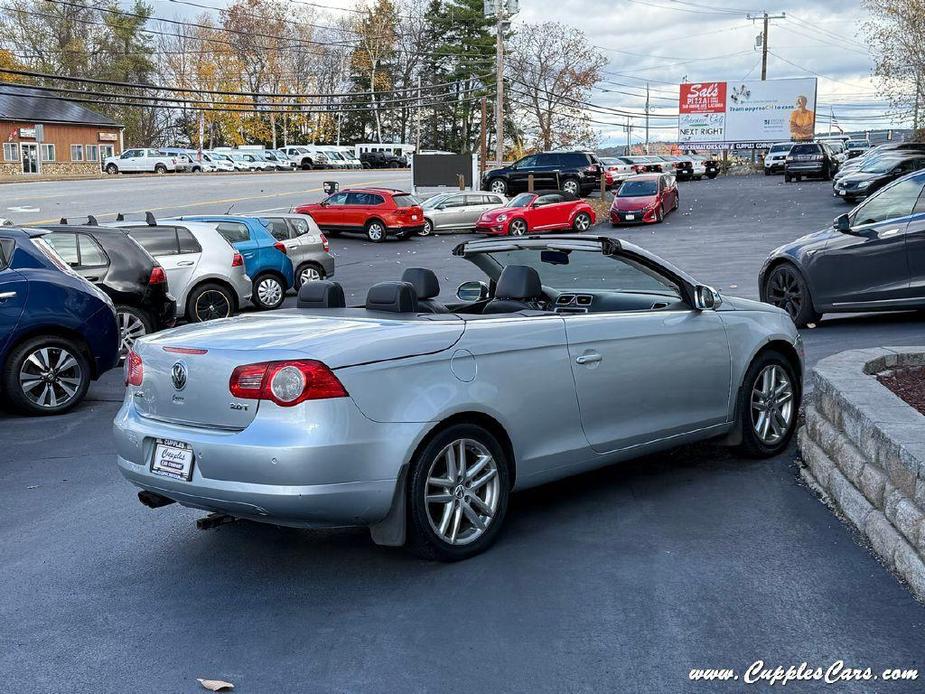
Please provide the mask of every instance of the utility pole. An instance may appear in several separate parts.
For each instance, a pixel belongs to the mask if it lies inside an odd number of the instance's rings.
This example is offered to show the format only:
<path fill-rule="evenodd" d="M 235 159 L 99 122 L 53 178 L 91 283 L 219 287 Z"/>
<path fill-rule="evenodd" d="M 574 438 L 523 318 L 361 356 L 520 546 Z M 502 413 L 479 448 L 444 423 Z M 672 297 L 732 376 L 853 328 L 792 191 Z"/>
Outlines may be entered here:
<path fill-rule="evenodd" d="M 916 132 L 920 127 L 919 120 L 921 93 L 921 74 L 917 71 L 916 76 L 914 104 L 913 128 Z"/>
<path fill-rule="evenodd" d="M 416 147 L 415 151 L 419 153 L 421 146 L 421 108 L 422 110 L 421 101 L 421 77 L 420 73 L 417 77 L 417 102 L 416 127 Z"/>
<path fill-rule="evenodd" d="M 482 95 L 481 102 L 481 115 L 480 138 L 479 172 L 481 176 L 486 171 L 487 152 L 487 97 Z"/>
<path fill-rule="evenodd" d="M 769 24 L 770 20 L 775 19 L 786 19 L 786 13 L 782 13 L 778 15 L 769 15 L 766 11 L 759 15 L 747 14 L 747 19 L 754 21 L 761 19 L 763 22 L 762 45 L 762 56 L 761 79 L 764 82 L 767 78 L 768 38 Z"/>
<path fill-rule="evenodd" d="M 649 84 L 647 81 L 646 88 L 645 117 L 645 138 L 646 154 L 649 154 L 649 117 L 650 99 Z"/>
<path fill-rule="evenodd" d="M 519 0 L 484 0 L 484 16 L 495 18 L 496 28 L 496 103 L 495 107 L 496 151 L 496 158 L 499 165 L 504 159 L 504 32 L 508 25 L 511 17 L 519 11 Z"/>

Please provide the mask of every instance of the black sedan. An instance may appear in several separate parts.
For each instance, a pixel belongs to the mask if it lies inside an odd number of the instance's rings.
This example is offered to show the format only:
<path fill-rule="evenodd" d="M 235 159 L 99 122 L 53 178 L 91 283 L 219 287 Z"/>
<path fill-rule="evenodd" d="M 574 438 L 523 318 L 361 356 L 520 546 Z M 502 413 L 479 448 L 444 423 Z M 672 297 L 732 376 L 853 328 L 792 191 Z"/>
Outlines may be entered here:
<path fill-rule="evenodd" d="M 176 301 L 169 292 L 166 274 L 162 266 L 122 229 L 100 227 L 93 224 L 83 225 L 67 225 L 63 219 L 60 225 L 43 226 L 52 232 L 43 237 L 75 272 L 94 284 L 109 296 L 115 305 L 121 336 L 120 353 L 124 356 L 140 336 L 175 325 Z"/>
<path fill-rule="evenodd" d="M 889 184 L 850 212 L 835 219 L 831 227 L 812 233 L 773 251 L 759 273 L 759 287 L 762 300 L 786 310 L 799 327 L 815 322 L 825 313 L 917 309 L 925 309 L 925 171 L 919 171 Z"/>
<path fill-rule="evenodd" d="M 869 196 L 889 183 L 903 176 L 918 170 L 925 168 L 925 154 L 916 152 L 906 156 L 886 157 L 876 159 L 860 167 L 855 171 L 838 179 L 833 186 L 833 195 L 841 198 L 848 202 L 852 202 L 860 197 Z"/>

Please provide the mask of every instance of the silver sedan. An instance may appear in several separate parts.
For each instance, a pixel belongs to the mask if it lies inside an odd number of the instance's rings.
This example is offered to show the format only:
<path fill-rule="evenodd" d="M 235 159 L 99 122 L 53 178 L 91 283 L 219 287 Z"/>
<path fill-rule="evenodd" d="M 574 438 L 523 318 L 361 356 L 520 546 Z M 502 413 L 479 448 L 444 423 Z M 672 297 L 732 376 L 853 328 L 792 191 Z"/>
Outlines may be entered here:
<path fill-rule="evenodd" d="M 408 546 L 422 555 L 448 561 L 466 558 L 488 547 L 501 531 L 511 492 L 691 442 L 714 438 L 761 458 L 782 452 L 793 434 L 801 395 L 803 352 L 797 331 L 785 311 L 753 301 L 723 296 L 640 248 L 607 236 L 569 235 L 550 238 L 475 240 L 454 249 L 481 277 L 459 287 L 456 304 L 443 304 L 436 274 L 424 268 L 407 269 L 401 280 L 373 285 L 363 306 L 345 309 L 343 288 L 331 281 L 307 282 L 299 293 L 299 308 L 186 326 L 140 339 L 127 360 L 125 400 L 114 421 L 119 470 L 139 488 L 142 502 L 154 508 L 175 502 L 230 517 L 298 527 L 369 526 L 375 543 Z"/>
<path fill-rule="evenodd" d="M 424 212 L 424 226 L 419 235 L 424 236 L 440 232 L 474 231 L 478 220 L 483 212 L 503 206 L 508 199 L 500 194 L 476 192 L 449 192 L 439 194 L 424 201 L 421 205 Z"/>

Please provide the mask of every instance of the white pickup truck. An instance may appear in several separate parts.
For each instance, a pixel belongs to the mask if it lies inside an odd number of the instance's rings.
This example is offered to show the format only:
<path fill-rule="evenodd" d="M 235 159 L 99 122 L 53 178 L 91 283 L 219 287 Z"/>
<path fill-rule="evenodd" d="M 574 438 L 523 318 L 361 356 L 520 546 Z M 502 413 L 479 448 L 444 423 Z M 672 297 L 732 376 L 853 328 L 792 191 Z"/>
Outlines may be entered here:
<path fill-rule="evenodd" d="M 103 165 L 104 171 L 111 175 L 119 173 L 152 172 L 160 174 L 177 171 L 177 159 L 173 156 L 164 153 L 159 150 L 151 148 L 135 148 L 126 150 L 121 155 L 106 158 Z"/>

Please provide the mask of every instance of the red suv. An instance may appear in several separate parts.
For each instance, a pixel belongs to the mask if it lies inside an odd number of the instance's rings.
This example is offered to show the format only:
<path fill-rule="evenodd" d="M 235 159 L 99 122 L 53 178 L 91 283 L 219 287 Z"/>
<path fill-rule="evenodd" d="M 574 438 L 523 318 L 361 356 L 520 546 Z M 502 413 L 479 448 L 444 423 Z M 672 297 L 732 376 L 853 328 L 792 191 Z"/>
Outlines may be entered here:
<path fill-rule="evenodd" d="M 365 188 L 340 191 L 331 195 L 319 203 L 311 203 L 296 207 L 294 212 L 311 216 L 320 228 L 331 237 L 341 232 L 363 232 L 369 241 L 377 243 L 384 241 L 389 234 L 402 240 L 424 228 L 424 214 L 417 200 L 410 193 L 384 188 Z"/>

